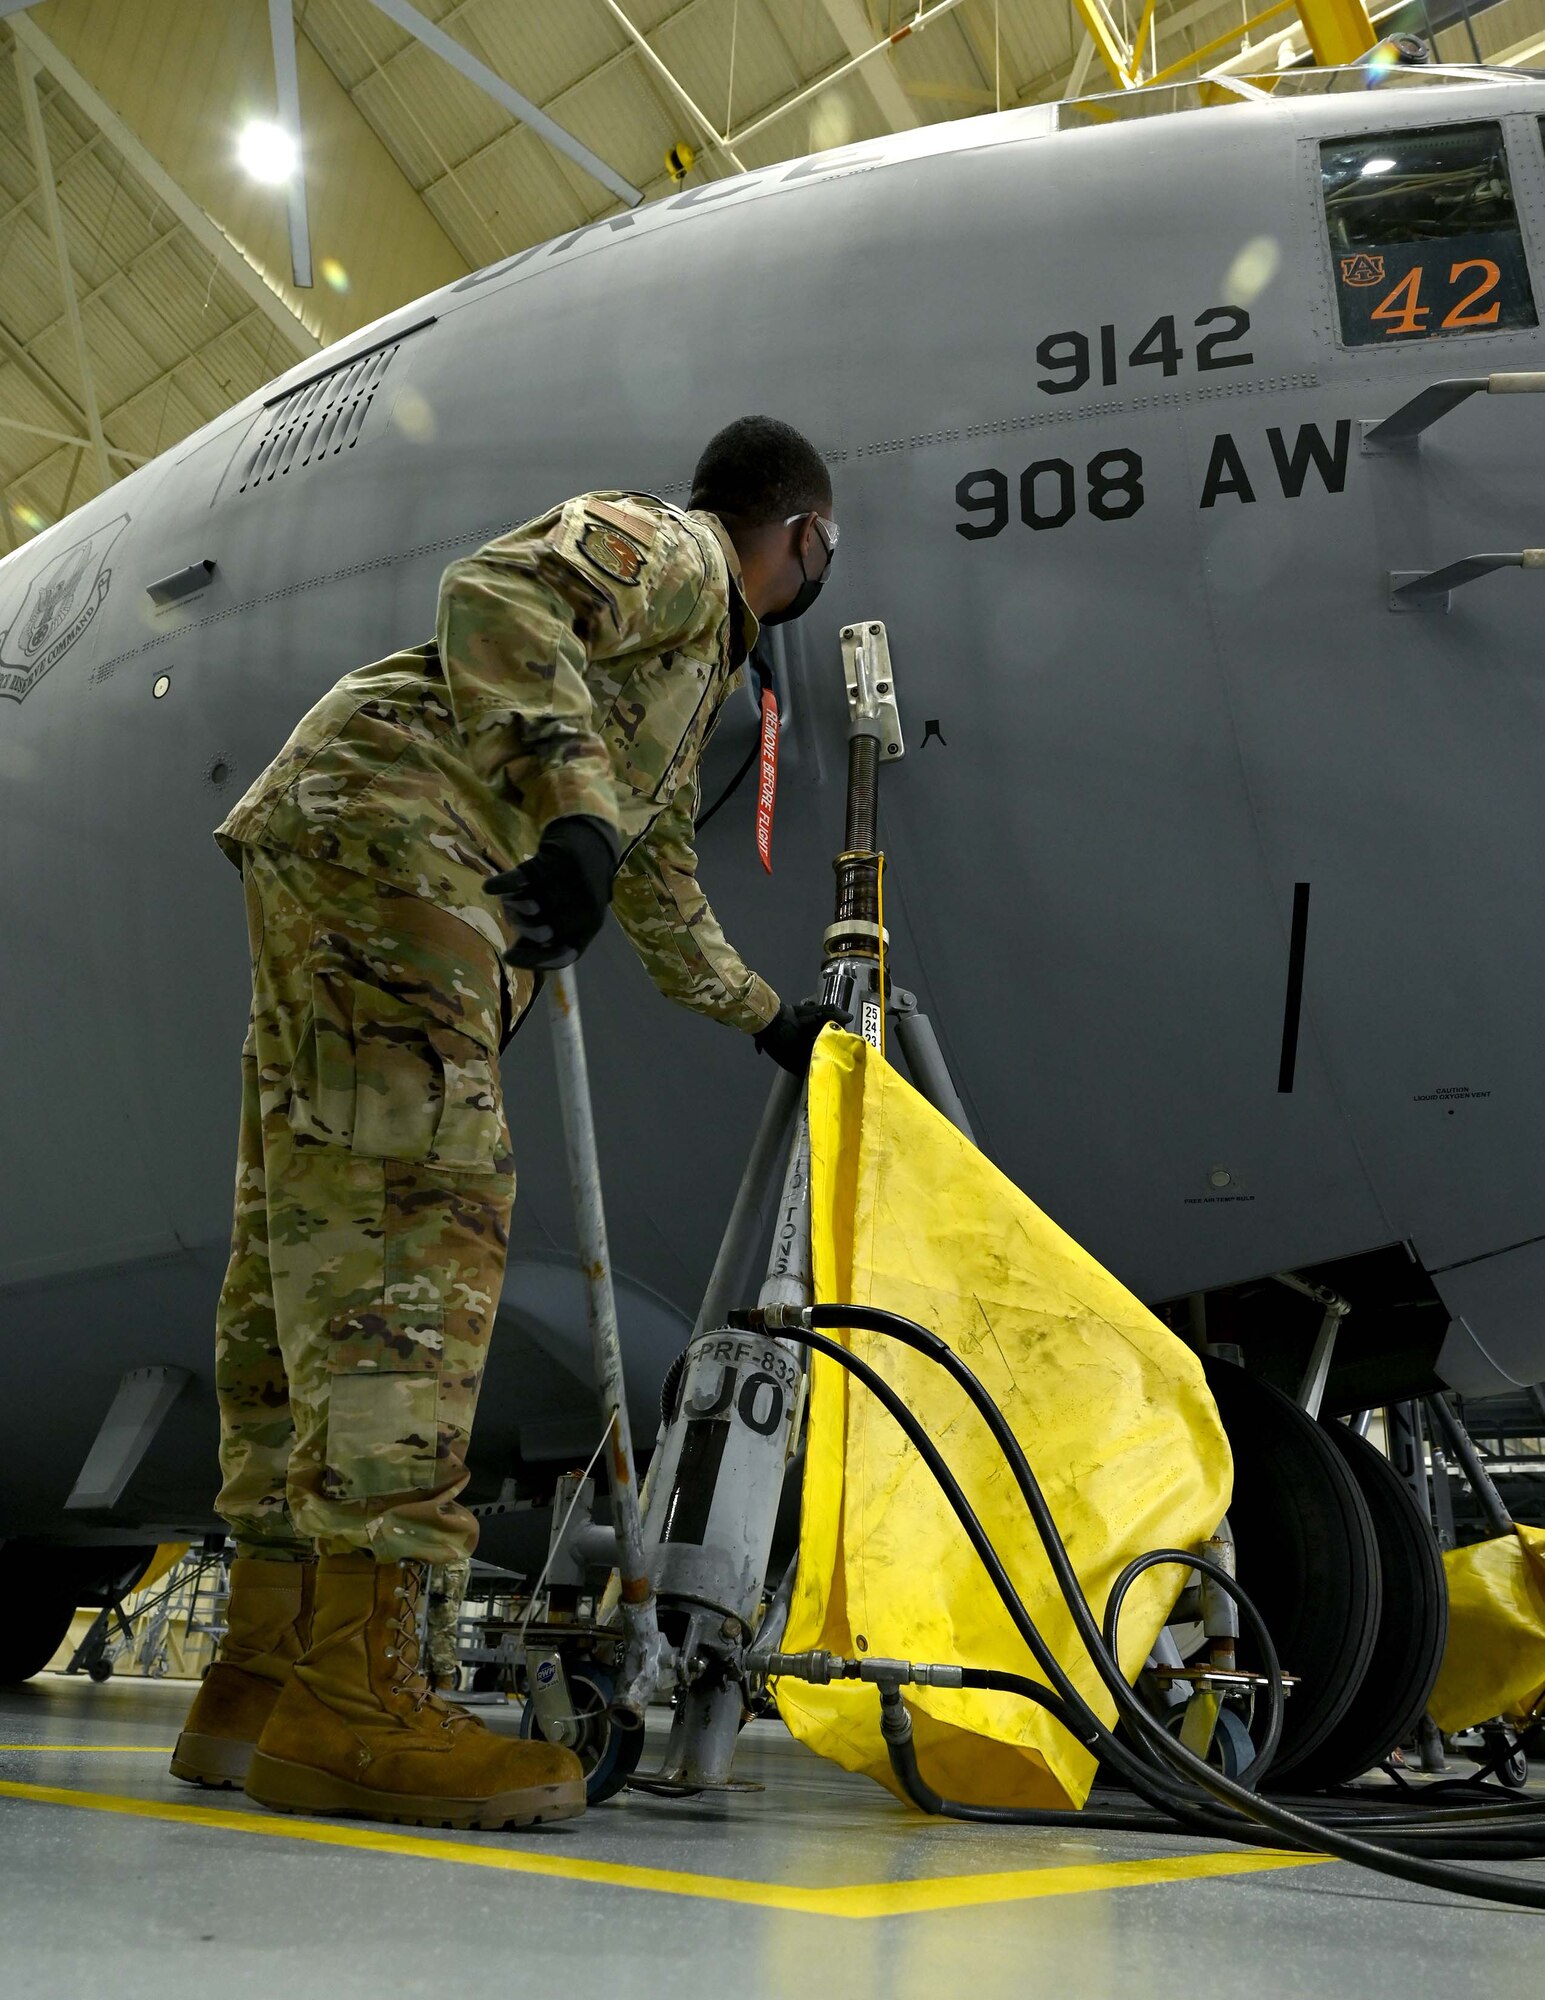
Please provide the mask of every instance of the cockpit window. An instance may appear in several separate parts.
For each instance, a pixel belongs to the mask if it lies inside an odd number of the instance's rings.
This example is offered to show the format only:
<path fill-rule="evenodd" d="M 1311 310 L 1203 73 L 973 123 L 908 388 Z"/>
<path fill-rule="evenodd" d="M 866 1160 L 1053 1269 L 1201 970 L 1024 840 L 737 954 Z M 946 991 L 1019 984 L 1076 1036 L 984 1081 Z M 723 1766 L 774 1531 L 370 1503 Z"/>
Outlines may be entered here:
<path fill-rule="evenodd" d="M 1538 323 L 1500 125 L 1490 122 L 1327 142 L 1321 145 L 1322 186 L 1343 340 L 1349 345 L 1367 345 L 1533 326 Z"/>

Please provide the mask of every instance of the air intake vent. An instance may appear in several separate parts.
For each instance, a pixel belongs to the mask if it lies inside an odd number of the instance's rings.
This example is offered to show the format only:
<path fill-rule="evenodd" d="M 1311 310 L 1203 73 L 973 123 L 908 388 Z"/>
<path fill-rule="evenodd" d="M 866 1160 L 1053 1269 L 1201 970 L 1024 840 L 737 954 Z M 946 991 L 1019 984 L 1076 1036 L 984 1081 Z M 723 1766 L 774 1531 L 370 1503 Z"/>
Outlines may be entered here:
<path fill-rule="evenodd" d="M 245 492 L 353 449 L 360 440 L 370 410 L 385 377 L 404 340 L 421 328 L 413 327 L 285 393 L 266 408 L 265 423 L 251 446 L 239 479 L 238 491 Z"/>

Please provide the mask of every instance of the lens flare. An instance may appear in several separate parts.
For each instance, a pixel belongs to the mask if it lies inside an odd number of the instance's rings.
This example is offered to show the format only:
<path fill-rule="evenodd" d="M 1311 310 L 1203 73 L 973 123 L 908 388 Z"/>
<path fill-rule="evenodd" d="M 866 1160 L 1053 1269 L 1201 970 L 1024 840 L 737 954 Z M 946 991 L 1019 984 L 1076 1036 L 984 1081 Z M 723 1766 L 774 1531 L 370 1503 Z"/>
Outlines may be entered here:
<path fill-rule="evenodd" d="M 325 257 L 320 261 L 319 270 L 324 283 L 337 293 L 344 294 L 350 290 L 350 279 L 345 267 L 336 257 Z"/>
<path fill-rule="evenodd" d="M 250 178 L 271 185 L 281 184 L 292 178 L 298 166 L 298 149 L 292 136 L 281 127 L 270 122 L 253 120 L 244 127 L 237 140 L 237 160 Z"/>
<path fill-rule="evenodd" d="M 1399 66 L 1399 52 L 1391 42 L 1385 41 L 1375 46 L 1363 60 L 1364 67 L 1371 73 L 1370 81 L 1376 83 L 1392 70 Z"/>
<path fill-rule="evenodd" d="M 829 93 L 814 104 L 809 121 L 809 143 L 812 154 L 836 149 L 849 143 L 853 136 L 854 120 L 851 108 L 840 94 Z"/>
<path fill-rule="evenodd" d="M 432 408 L 422 393 L 408 384 L 398 394 L 392 410 L 392 422 L 401 433 L 414 442 L 429 442 L 435 437 L 437 426 Z"/>
<path fill-rule="evenodd" d="M 1262 294 L 1276 276 L 1281 264 L 1281 248 L 1274 237 L 1258 236 L 1246 242 L 1231 263 L 1222 285 L 1222 296 L 1227 304 L 1239 307 L 1249 306 Z"/>
<path fill-rule="evenodd" d="M 14 519 L 19 525 L 32 533 L 38 532 L 48 525 L 44 517 L 35 509 L 24 503 L 12 503 L 11 512 Z"/>

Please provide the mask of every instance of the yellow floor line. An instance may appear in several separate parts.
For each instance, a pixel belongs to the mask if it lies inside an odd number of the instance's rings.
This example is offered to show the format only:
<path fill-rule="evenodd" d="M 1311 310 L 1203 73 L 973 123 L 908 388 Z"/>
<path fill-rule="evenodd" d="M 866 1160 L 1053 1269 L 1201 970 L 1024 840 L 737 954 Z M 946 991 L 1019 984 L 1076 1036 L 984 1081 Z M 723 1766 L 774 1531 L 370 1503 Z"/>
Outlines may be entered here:
<path fill-rule="evenodd" d="M 174 1745 L 112 1744 L 75 1744 L 30 1742 L 26 1743 L 0 1743 L 0 1752 L 55 1752 L 107 1754 L 141 1754 L 170 1755 Z"/>
<path fill-rule="evenodd" d="M 498 1870 L 528 1876 L 705 1899 L 815 1915 L 865 1919 L 1235 1875 L 1311 1865 L 1325 1858 L 1235 1851 L 832 1887 L 783 1885 L 387 1832 L 371 1827 L 4 1781 L 0 1781 L 0 1796 L 349 1849 Z"/>

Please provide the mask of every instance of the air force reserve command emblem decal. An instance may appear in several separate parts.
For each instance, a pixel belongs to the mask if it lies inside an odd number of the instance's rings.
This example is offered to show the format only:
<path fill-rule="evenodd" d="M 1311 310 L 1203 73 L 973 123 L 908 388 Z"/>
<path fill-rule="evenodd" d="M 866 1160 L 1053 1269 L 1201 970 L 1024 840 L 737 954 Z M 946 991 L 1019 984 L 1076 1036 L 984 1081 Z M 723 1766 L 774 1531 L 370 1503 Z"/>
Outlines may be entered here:
<path fill-rule="evenodd" d="M 591 521 L 586 523 L 580 542 L 580 551 L 592 565 L 612 579 L 629 585 L 637 583 L 645 560 L 645 550 L 619 528 Z"/>
<path fill-rule="evenodd" d="M 129 519 L 127 515 L 118 517 L 66 547 L 33 572 L 25 584 L 18 582 L 19 598 L 5 596 L 6 574 L 0 571 L 0 693 L 19 702 L 73 648 L 91 625 L 109 590 L 112 573 L 107 558 Z M 26 563 L 22 555 L 10 569 Z"/>

